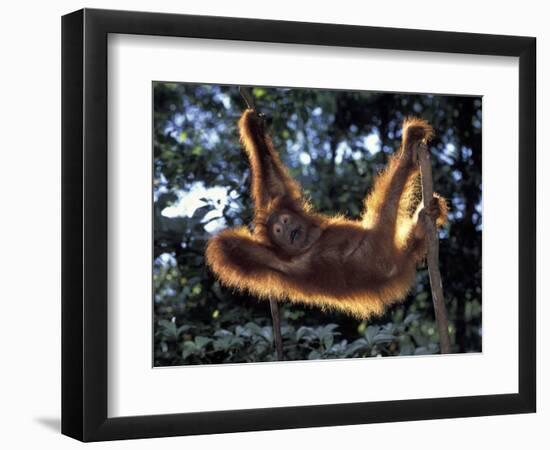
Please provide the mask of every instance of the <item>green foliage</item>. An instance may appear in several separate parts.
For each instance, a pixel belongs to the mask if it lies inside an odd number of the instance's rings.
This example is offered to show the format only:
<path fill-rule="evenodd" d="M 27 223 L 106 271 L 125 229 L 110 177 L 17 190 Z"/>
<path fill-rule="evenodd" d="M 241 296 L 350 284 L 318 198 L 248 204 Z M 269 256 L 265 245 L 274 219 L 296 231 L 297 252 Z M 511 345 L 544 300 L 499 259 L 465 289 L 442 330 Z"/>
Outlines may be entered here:
<path fill-rule="evenodd" d="M 422 328 L 418 320 L 418 315 L 412 313 L 401 322 L 389 322 L 383 325 L 368 325 L 358 338 L 350 342 L 341 336 L 336 323 L 316 326 L 304 326 L 286 325 L 282 327 L 285 359 L 293 360 L 306 360 L 342 358 L 360 358 L 373 356 L 422 355 L 437 353 L 439 347 L 433 333 L 433 328 Z M 160 320 L 157 326 L 157 341 L 167 354 L 173 342 L 174 347 L 170 352 L 179 364 L 232 363 L 258 361 L 271 361 L 276 360 L 273 344 L 273 331 L 270 325 L 261 326 L 254 322 L 248 322 L 243 325 L 232 325 L 226 328 L 218 328 L 210 337 L 186 334 L 192 328 L 187 325 L 176 326 L 175 322 Z"/>
<path fill-rule="evenodd" d="M 154 362 L 155 366 L 274 360 L 274 350 L 269 304 L 220 286 L 204 264 L 204 247 L 209 237 L 221 228 L 250 223 L 253 211 L 249 193 L 249 167 L 239 143 L 236 123 L 245 106 L 235 86 L 211 86 L 160 82 L 154 84 L 154 293 L 155 347 Z M 360 216 L 364 196 L 372 184 L 373 176 L 384 167 L 388 156 L 399 146 L 401 121 L 407 114 L 421 115 L 434 125 L 437 135 L 431 145 L 434 183 L 438 192 L 448 199 L 451 207 L 450 224 L 440 232 L 440 263 L 449 315 L 453 352 L 481 351 L 481 99 L 472 97 L 389 94 L 261 87 L 253 89 L 257 107 L 268 116 L 275 144 L 294 177 L 300 182 L 316 209 L 327 214 L 341 213 L 354 219 Z M 365 322 L 341 314 L 287 304 L 281 306 L 283 339 L 285 358 L 290 360 L 428 354 L 438 352 L 438 340 L 426 269 L 420 268 L 415 289 L 402 305 L 394 307 L 382 317 Z"/>

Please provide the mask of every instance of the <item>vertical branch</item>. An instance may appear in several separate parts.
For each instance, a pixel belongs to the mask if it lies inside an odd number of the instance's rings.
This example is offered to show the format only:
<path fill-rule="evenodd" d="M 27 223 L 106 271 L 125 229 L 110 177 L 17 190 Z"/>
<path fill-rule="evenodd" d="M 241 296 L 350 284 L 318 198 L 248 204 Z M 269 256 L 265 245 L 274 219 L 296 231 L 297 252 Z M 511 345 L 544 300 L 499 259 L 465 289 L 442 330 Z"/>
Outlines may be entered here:
<path fill-rule="evenodd" d="M 269 299 L 272 318 L 273 322 L 274 340 L 277 355 L 277 359 L 280 361 L 284 360 L 283 350 L 281 330 L 279 309 L 276 300 L 272 299 Z"/>
<path fill-rule="evenodd" d="M 448 322 L 442 285 L 442 281 L 439 266 L 439 243 L 435 221 L 426 214 L 424 217 L 427 234 L 427 261 L 436 321 L 440 340 L 440 353 L 445 354 L 451 352 L 448 326 Z M 433 197 L 433 188 L 432 173 L 427 144 L 423 143 L 418 146 L 418 154 L 420 167 L 422 186 L 422 196 L 424 205 L 428 205 Z"/>
<path fill-rule="evenodd" d="M 254 99 L 249 89 L 245 87 L 241 86 L 239 86 L 238 90 L 241 95 L 247 106 L 247 108 L 254 109 L 255 109 L 255 106 Z"/>
<path fill-rule="evenodd" d="M 280 315 L 278 306 L 277 302 L 273 299 L 269 299 L 271 313 L 273 324 L 273 334 L 277 357 L 280 362 L 284 359 L 283 350 L 281 329 L 280 320 Z M 254 99 L 249 89 L 240 85 L 239 91 L 248 108 L 252 109 L 256 109 Z"/>

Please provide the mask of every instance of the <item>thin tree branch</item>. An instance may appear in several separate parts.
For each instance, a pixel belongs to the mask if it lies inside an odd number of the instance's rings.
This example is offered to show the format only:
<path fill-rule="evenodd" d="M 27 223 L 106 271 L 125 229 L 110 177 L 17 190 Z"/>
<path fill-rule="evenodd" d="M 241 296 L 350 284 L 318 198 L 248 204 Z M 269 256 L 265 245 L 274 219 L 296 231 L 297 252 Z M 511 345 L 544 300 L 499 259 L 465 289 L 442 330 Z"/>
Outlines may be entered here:
<path fill-rule="evenodd" d="M 277 302 L 273 299 L 269 299 L 271 313 L 273 324 L 273 334 L 277 358 L 280 361 L 284 360 L 281 329 L 279 308 Z M 239 92 L 243 98 L 248 108 L 256 110 L 255 105 L 254 99 L 251 93 L 248 88 L 239 85 Z"/>
<path fill-rule="evenodd" d="M 428 215 L 424 215 L 425 224 L 427 235 L 427 261 L 436 321 L 440 340 L 440 353 L 446 354 L 451 352 L 449 330 L 441 277 L 439 266 L 439 242 L 435 220 Z M 433 197 L 433 187 L 432 172 L 427 145 L 423 143 L 418 146 L 418 155 L 420 167 L 422 186 L 422 196 L 424 205 L 427 206 Z"/>
<path fill-rule="evenodd" d="M 240 91 L 239 92 L 243 98 L 247 106 L 247 108 L 255 110 L 255 104 L 254 99 L 251 93 L 248 88 L 241 86 L 239 86 L 238 90 Z"/>
<path fill-rule="evenodd" d="M 274 339 L 275 346 L 277 355 L 277 359 L 280 361 L 284 360 L 281 329 L 279 308 L 277 302 L 273 299 L 269 299 L 270 306 L 273 323 Z"/>

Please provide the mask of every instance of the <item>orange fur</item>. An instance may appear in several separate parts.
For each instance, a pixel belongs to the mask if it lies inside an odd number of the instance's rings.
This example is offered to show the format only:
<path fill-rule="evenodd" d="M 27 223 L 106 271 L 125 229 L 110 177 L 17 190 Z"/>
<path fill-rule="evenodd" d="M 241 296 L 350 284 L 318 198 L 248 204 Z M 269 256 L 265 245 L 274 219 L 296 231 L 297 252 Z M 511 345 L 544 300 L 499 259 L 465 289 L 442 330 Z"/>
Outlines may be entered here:
<path fill-rule="evenodd" d="M 239 122 L 241 139 L 251 164 L 252 182 L 251 191 L 255 204 L 254 233 L 244 227 L 225 230 L 209 240 L 206 250 L 207 263 L 223 284 L 239 291 L 246 290 L 264 299 L 288 300 L 327 309 L 336 309 L 361 318 L 379 315 L 389 306 L 404 299 L 414 282 L 417 263 L 424 258 L 426 249 L 424 228 L 419 218 L 422 208 L 419 204 L 418 178 L 419 174 L 416 162 L 416 145 L 433 137 L 431 125 L 421 119 L 411 118 L 405 120 L 403 126 L 403 140 L 400 151 L 390 159 L 388 166 L 376 179 L 373 191 L 366 197 L 363 220 L 353 221 L 340 217 L 329 217 L 312 212 L 310 206 L 303 198 L 300 187 L 288 174 L 264 129 L 263 120 L 252 110 L 246 110 Z M 268 226 L 283 210 L 286 217 L 294 216 L 297 223 L 305 223 L 304 230 L 316 240 L 308 247 L 289 253 L 274 243 Z M 439 226 L 446 221 L 447 209 L 445 201 L 439 196 L 433 207 Z"/>

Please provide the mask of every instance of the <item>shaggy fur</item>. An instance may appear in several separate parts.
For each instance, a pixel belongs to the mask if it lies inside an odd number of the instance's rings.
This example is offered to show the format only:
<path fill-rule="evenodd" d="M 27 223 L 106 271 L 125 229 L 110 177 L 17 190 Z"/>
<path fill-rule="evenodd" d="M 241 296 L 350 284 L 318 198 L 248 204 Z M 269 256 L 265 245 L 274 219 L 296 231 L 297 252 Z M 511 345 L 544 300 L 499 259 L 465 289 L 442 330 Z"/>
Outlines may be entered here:
<path fill-rule="evenodd" d="M 288 300 L 327 309 L 336 309 L 360 318 L 366 318 L 383 313 L 387 307 L 404 299 L 414 282 L 417 263 L 424 258 L 426 251 L 426 235 L 420 215 L 429 214 L 441 226 L 447 219 L 447 203 L 438 195 L 425 209 L 420 205 L 419 174 L 416 154 L 419 143 L 429 141 L 434 131 L 426 121 L 416 118 L 406 119 L 403 124 L 403 140 L 399 151 L 391 157 L 386 169 L 377 176 L 372 192 L 366 197 L 364 213 L 361 220 L 357 221 L 317 214 L 304 199 L 299 184 L 290 177 L 264 128 L 264 121 L 254 110 L 246 110 L 239 121 L 241 140 L 250 162 L 252 177 L 251 193 L 255 204 L 254 232 L 245 227 L 225 230 L 209 240 L 206 251 L 207 263 L 223 284 L 240 291 L 245 290 L 263 299 Z M 303 224 L 308 236 L 314 236 L 312 244 L 290 253 L 275 244 L 269 224 L 278 219 L 284 210 L 284 216 Z"/>

